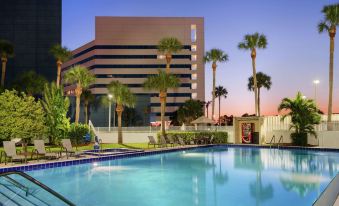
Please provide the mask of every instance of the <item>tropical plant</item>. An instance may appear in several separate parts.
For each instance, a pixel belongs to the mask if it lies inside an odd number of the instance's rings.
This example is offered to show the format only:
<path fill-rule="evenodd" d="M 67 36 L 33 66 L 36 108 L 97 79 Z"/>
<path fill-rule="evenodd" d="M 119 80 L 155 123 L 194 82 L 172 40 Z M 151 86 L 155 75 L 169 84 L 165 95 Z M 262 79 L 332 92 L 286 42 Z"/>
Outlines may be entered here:
<path fill-rule="evenodd" d="M 215 103 L 215 96 L 216 78 L 216 73 L 217 63 L 227 62 L 228 60 L 228 55 L 221 50 L 219 49 L 211 49 L 211 50 L 206 52 L 204 59 L 205 62 L 212 62 L 213 79 L 212 88 L 212 118 L 214 121 Z"/>
<path fill-rule="evenodd" d="M 307 144 L 307 134 L 313 135 L 317 137 L 314 127 L 315 125 L 320 123 L 320 116 L 318 112 L 318 109 L 314 101 L 310 99 L 306 99 L 299 91 L 294 99 L 284 98 L 278 108 L 278 111 L 286 110 L 287 113 L 282 116 L 283 121 L 287 116 L 291 116 L 291 121 L 290 130 L 292 129 L 295 131 L 291 135 L 292 140 L 294 144 L 299 145 L 303 145 L 303 146 Z"/>
<path fill-rule="evenodd" d="M 170 64 L 172 59 L 172 55 L 175 53 L 176 53 L 180 52 L 183 47 L 181 42 L 176 38 L 172 37 L 168 37 L 160 40 L 158 44 L 158 50 L 161 54 L 165 55 L 166 63 L 166 73 L 170 73 Z"/>
<path fill-rule="evenodd" d="M 64 82 L 70 84 L 75 84 L 76 86 L 75 90 L 76 102 L 76 106 L 75 121 L 76 125 L 79 121 L 80 107 L 80 98 L 84 88 L 85 89 L 88 88 L 91 84 L 95 82 L 95 76 L 85 67 L 78 65 L 71 67 L 70 70 L 65 73 L 64 78 Z"/>
<path fill-rule="evenodd" d="M 334 63 L 334 47 L 336 31 L 336 28 L 339 24 L 339 3 L 331 5 L 325 6 L 324 6 L 322 10 L 323 16 L 324 14 L 324 18 L 318 25 L 318 29 L 319 33 L 327 32 L 330 38 L 330 52 L 329 73 L 329 88 L 328 109 L 328 116 L 327 120 L 328 124 L 328 129 L 331 130 L 332 128 L 330 124 L 332 120 L 332 115 L 333 93 L 333 85 Z"/>
<path fill-rule="evenodd" d="M 212 102 L 213 101 L 208 101 L 205 103 L 206 111 L 206 115 L 208 119 L 209 116 L 209 107 Z"/>
<path fill-rule="evenodd" d="M 182 106 L 180 106 L 177 112 L 177 120 L 179 124 L 191 124 L 191 122 L 200 117 L 204 115 L 204 103 L 199 100 L 195 100 L 191 99 L 186 101 L 185 102 Z"/>
<path fill-rule="evenodd" d="M 85 122 L 85 124 L 88 124 L 89 120 L 89 115 L 91 107 L 91 104 L 94 103 L 95 100 L 95 96 L 92 94 L 91 90 L 86 89 L 81 95 L 82 101 L 83 99 L 84 106 Z"/>
<path fill-rule="evenodd" d="M 71 140 L 74 145 L 76 145 L 76 146 L 85 142 L 85 140 L 84 136 L 88 133 L 89 133 L 89 129 L 88 125 L 84 124 L 78 124 L 72 123 L 70 126 L 68 133 L 68 136 Z"/>
<path fill-rule="evenodd" d="M 257 49 L 265 49 L 267 46 L 267 39 L 265 35 L 257 33 L 253 33 L 255 34 L 249 34 L 245 35 L 244 40 L 238 44 L 238 48 L 240 49 L 247 50 L 251 50 L 252 68 L 253 72 L 252 77 L 253 75 L 253 81 L 255 97 L 255 115 L 259 117 L 258 100 L 257 80 L 256 75 L 256 61 Z"/>
<path fill-rule="evenodd" d="M 43 98 L 41 102 L 46 115 L 47 134 L 49 139 L 49 143 L 53 144 L 57 144 L 59 140 L 65 138 L 69 129 L 70 125 L 70 120 L 67 116 L 67 114 L 70 104 L 69 98 L 64 96 L 63 88 L 58 88 L 54 82 L 50 84 L 46 84 L 44 88 Z"/>
<path fill-rule="evenodd" d="M 55 45 L 51 47 L 50 52 L 54 57 L 56 59 L 57 69 L 57 79 L 56 83 L 57 87 L 59 87 L 61 78 L 61 65 L 65 62 L 72 58 L 72 54 L 70 50 L 66 47 L 63 47 L 59 44 L 55 44 Z"/>
<path fill-rule="evenodd" d="M 221 114 L 220 114 L 221 112 L 221 99 L 222 97 L 226 99 L 228 94 L 228 93 L 227 89 L 222 86 L 218 86 L 217 88 L 216 86 L 215 93 L 216 94 L 214 94 L 217 99 L 218 97 L 219 107 L 219 118 L 218 120 L 220 126 L 221 124 L 220 120 Z"/>
<path fill-rule="evenodd" d="M 3 88 L 5 85 L 5 80 L 6 70 L 6 66 L 8 59 L 9 58 L 14 56 L 14 47 L 11 42 L 10 42 L 6 40 L 0 40 L 0 54 L 2 65 L 1 85 Z"/>
<path fill-rule="evenodd" d="M 258 100 L 258 113 L 259 117 L 261 115 L 260 104 L 260 89 L 262 88 L 266 88 L 268 90 L 270 89 L 272 84 L 271 77 L 267 75 L 262 72 L 258 72 L 256 75 L 257 82 Z M 248 84 L 247 86 L 249 91 L 254 91 L 254 81 L 253 76 L 252 76 L 248 78 Z"/>
<path fill-rule="evenodd" d="M 13 88 L 18 91 L 25 92 L 28 96 L 40 95 L 43 93 L 45 85 L 48 82 L 44 76 L 38 74 L 33 70 L 25 72 L 24 72 L 17 77 L 14 81 L 12 85 Z"/>
<path fill-rule="evenodd" d="M 34 98 L 23 93 L 19 94 L 15 91 L 9 91 L 7 90 L 0 95 L 0 141 L 9 140 L 16 138 L 21 138 L 24 143 L 24 150 L 27 151 L 27 143 L 29 143 L 31 139 L 38 138 L 44 138 L 46 130 L 44 112 L 40 102 L 36 102 Z"/>
<path fill-rule="evenodd" d="M 134 95 L 126 85 L 124 85 L 118 81 L 113 81 L 107 86 L 109 94 L 111 94 L 113 100 L 116 104 L 116 110 L 118 117 L 118 143 L 121 144 L 123 143 L 122 128 L 122 112 L 124 111 L 124 107 L 133 107 L 135 106 L 135 102 L 136 100 Z"/>
<path fill-rule="evenodd" d="M 161 119 L 162 135 L 166 136 L 165 127 L 165 119 L 164 119 L 166 108 L 166 104 L 167 90 L 171 88 L 177 88 L 179 85 L 179 80 L 175 75 L 169 74 L 163 71 L 159 70 L 157 75 L 150 75 L 144 83 L 144 88 L 148 90 L 155 90 L 159 92 L 159 96 L 161 105 Z"/>

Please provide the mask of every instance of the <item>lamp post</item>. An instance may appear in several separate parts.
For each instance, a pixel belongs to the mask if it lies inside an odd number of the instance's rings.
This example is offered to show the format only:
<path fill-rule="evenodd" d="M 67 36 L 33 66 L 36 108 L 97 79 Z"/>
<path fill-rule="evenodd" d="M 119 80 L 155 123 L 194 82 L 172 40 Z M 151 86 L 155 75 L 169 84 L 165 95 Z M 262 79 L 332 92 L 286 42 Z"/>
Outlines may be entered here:
<path fill-rule="evenodd" d="M 110 94 L 108 94 L 109 106 L 109 114 L 108 125 L 109 123 L 108 127 L 109 133 L 111 130 L 111 101 L 113 96 Z"/>
<path fill-rule="evenodd" d="M 313 81 L 314 87 L 314 100 L 316 104 L 317 102 L 317 85 L 321 82 L 319 80 L 315 80 Z"/>

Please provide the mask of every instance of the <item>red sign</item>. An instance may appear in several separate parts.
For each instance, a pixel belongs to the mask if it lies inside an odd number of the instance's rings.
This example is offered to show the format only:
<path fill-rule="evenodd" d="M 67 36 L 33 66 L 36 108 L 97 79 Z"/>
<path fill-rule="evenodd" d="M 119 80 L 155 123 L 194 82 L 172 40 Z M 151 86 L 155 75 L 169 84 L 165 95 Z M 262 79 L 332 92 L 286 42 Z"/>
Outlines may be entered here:
<path fill-rule="evenodd" d="M 254 131 L 254 123 L 243 123 L 241 124 L 242 136 L 242 143 L 247 143 L 247 144 L 252 142 L 252 134 Z"/>

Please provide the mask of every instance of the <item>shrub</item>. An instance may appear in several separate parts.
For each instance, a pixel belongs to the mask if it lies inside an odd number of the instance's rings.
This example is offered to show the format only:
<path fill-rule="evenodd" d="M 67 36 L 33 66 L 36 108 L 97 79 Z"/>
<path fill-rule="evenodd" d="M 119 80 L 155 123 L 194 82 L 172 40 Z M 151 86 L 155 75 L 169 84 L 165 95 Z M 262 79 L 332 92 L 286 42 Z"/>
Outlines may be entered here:
<path fill-rule="evenodd" d="M 167 136 L 177 137 L 175 138 L 181 137 L 185 143 L 189 144 L 192 140 L 194 143 L 198 143 L 203 139 L 207 139 L 209 142 L 213 136 L 213 138 L 212 143 L 216 144 L 220 144 L 227 143 L 228 135 L 228 133 L 223 131 L 170 131 L 168 133 L 167 131 Z M 157 135 L 158 141 L 160 138 L 161 133 L 158 133 Z"/>
<path fill-rule="evenodd" d="M 292 133 L 291 136 L 292 141 L 293 145 L 300 146 L 306 146 L 307 144 L 307 133 Z"/>
<path fill-rule="evenodd" d="M 84 136 L 88 133 L 89 129 L 89 127 L 87 125 L 83 124 L 78 124 L 72 123 L 69 130 L 68 135 L 72 142 L 72 144 L 79 145 L 79 144 L 83 144 L 85 141 L 85 140 Z"/>

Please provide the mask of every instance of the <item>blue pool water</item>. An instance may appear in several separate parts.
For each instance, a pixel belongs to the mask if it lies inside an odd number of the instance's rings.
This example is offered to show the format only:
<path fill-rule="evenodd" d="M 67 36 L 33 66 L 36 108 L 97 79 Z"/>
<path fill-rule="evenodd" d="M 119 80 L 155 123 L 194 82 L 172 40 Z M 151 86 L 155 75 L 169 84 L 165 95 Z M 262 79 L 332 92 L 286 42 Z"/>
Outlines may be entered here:
<path fill-rule="evenodd" d="M 204 205 L 208 206 L 227 205 L 235 206 L 268 205 L 278 206 L 282 205 L 297 206 L 310 205 L 314 202 L 331 180 L 339 172 L 339 153 L 295 150 L 264 149 L 243 147 L 225 147 L 204 148 L 139 157 L 108 161 L 28 172 L 33 176 L 78 205 L 85 206 L 115 205 L 122 206 L 179 206 Z"/>

